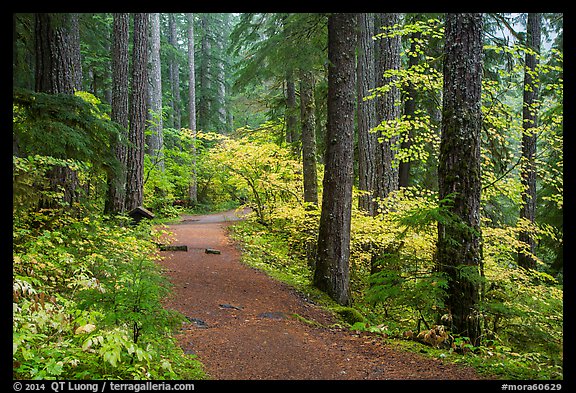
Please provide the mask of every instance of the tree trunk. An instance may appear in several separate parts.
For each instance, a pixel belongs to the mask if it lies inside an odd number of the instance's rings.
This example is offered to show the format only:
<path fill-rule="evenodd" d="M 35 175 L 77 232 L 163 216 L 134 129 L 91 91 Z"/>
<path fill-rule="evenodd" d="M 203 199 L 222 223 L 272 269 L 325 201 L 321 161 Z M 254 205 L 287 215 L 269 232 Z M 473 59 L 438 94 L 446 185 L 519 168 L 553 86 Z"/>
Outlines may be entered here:
<path fill-rule="evenodd" d="M 108 192 L 105 207 L 105 213 L 119 213 L 124 211 L 124 206 L 126 190 L 126 159 L 127 149 L 125 145 L 127 136 L 129 112 L 129 53 L 129 13 L 115 13 L 113 16 L 113 37 L 112 60 L 112 81 L 111 120 L 117 122 L 122 128 L 120 131 L 119 138 L 111 144 L 115 151 L 115 156 L 119 163 L 119 167 L 117 171 L 109 171 L 108 176 Z"/>
<path fill-rule="evenodd" d="M 153 133 L 146 136 L 147 148 L 147 152 L 152 160 L 157 165 L 160 170 L 164 171 L 163 154 L 163 117 L 161 63 L 160 52 L 161 37 L 160 28 L 160 13 L 150 13 L 150 20 L 151 38 L 150 45 L 150 49 L 149 104 L 150 110 L 148 114 L 148 119 Z"/>
<path fill-rule="evenodd" d="M 296 95 L 293 71 L 294 70 L 290 69 L 286 73 L 286 116 L 285 114 L 286 122 L 286 141 L 289 143 L 295 143 L 297 140 L 297 127 L 296 104 Z"/>
<path fill-rule="evenodd" d="M 416 108 L 416 91 L 412 82 L 408 81 L 405 87 L 405 95 L 404 114 L 407 119 L 414 119 Z M 399 163 L 399 187 L 408 187 L 410 182 L 410 170 L 411 166 L 410 159 L 408 159 Z M 412 39 L 410 52 L 413 54 L 408 59 L 408 68 L 417 66 L 419 61 L 419 56 L 416 52 L 416 39 L 420 38 L 421 34 L 419 31 L 411 34 Z M 406 150 L 410 148 L 413 135 L 411 127 L 408 134 L 403 136 L 401 144 L 401 149 Z"/>
<path fill-rule="evenodd" d="M 216 42 L 218 51 L 217 72 L 217 82 L 216 101 L 218 106 L 217 110 L 218 118 L 218 129 L 224 132 L 228 131 L 228 122 L 226 104 L 226 83 L 225 60 L 225 49 L 226 37 L 225 30 L 228 25 L 227 14 L 218 14 L 222 19 L 218 26 L 217 35 L 217 40 Z"/>
<path fill-rule="evenodd" d="M 528 220 L 533 224 L 535 220 L 536 208 L 536 166 L 535 162 L 537 135 L 537 107 L 539 84 L 539 80 L 536 69 L 539 61 L 536 54 L 526 52 L 525 59 L 524 92 L 523 99 L 523 124 L 521 181 L 523 186 L 522 199 L 522 205 L 519 216 Z M 541 13 L 528 13 L 526 46 L 539 54 L 541 37 Z M 536 265 L 536 261 L 533 255 L 535 251 L 535 242 L 530 232 L 520 232 L 519 240 L 527 245 L 529 254 L 524 251 L 518 251 L 518 264 L 523 267 L 534 269 Z"/>
<path fill-rule="evenodd" d="M 191 172 L 191 178 L 189 192 L 190 204 L 193 206 L 197 204 L 198 198 L 197 184 L 196 161 L 196 110 L 195 71 L 194 35 L 194 13 L 187 13 L 188 25 L 188 56 L 189 78 L 189 127 L 192 132 L 191 155 L 192 159 Z"/>
<path fill-rule="evenodd" d="M 300 71 L 300 101 L 301 113 L 302 135 L 302 150 L 303 172 L 304 196 L 304 201 L 317 205 L 318 203 L 317 177 L 316 154 L 315 117 L 314 86 L 314 77 L 311 71 Z"/>
<path fill-rule="evenodd" d="M 146 122 L 148 81 L 147 72 L 149 14 L 143 13 L 134 13 L 133 59 L 132 80 L 132 97 L 130 111 L 130 125 L 129 140 L 130 144 L 127 153 L 127 181 L 126 210 L 130 210 L 142 205 L 143 201 L 144 138 L 144 131 Z"/>
<path fill-rule="evenodd" d="M 79 15 L 81 14 L 76 13 L 72 13 L 70 17 L 71 17 L 71 46 L 72 54 L 71 52 L 72 59 L 74 78 L 74 88 L 79 91 L 83 89 L 83 85 L 82 64 L 81 59 L 80 40 L 80 36 Z"/>
<path fill-rule="evenodd" d="M 74 94 L 75 79 L 72 55 L 74 51 L 72 47 L 71 22 L 70 14 L 36 13 L 35 18 L 36 59 L 35 80 L 36 91 L 51 94 Z M 70 206 L 77 201 L 79 196 L 77 190 L 79 183 L 77 172 L 67 167 L 54 167 L 48 174 L 52 189 L 56 190 L 63 188 L 63 202 Z M 42 207 L 53 207 L 53 201 L 47 201 Z"/>
<path fill-rule="evenodd" d="M 324 174 L 322 207 L 319 230 L 316 266 L 314 274 L 314 285 L 326 293 L 342 306 L 350 303 L 349 269 L 351 213 L 352 201 L 355 82 L 355 62 L 357 14 L 350 14 L 333 13 L 328 18 L 328 60 L 329 64 L 328 81 L 328 129 L 326 139 L 325 174 Z"/>
<path fill-rule="evenodd" d="M 439 197 L 442 205 L 450 214 L 438 225 L 437 261 L 439 271 L 444 272 L 449 280 L 445 304 L 452 317 L 451 331 L 456 334 L 469 337 L 476 346 L 480 333 L 480 322 L 476 308 L 480 298 L 479 291 L 482 273 L 480 214 L 480 194 L 481 188 L 480 165 L 480 134 L 482 122 L 481 103 L 482 59 L 482 14 L 478 13 L 447 14 L 445 29 L 443 105 L 442 120 L 442 130 L 438 171 Z M 450 204 L 444 200 L 449 197 L 454 199 Z"/>
<path fill-rule="evenodd" d="M 211 121 L 212 99 L 210 94 L 211 86 L 211 82 L 210 71 L 211 73 L 212 39 L 210 36 L 212 33 L 212 29 L 209 20 L 210 14 L 203 13 L 205 14 L 201 14 L 201 30 L 203 34 L 201 42 L 200 77 L 200 89 L 198 120 L 198 129 L 205 131 L 210 131 Z"/>
<path fill-rule="evenodd" d="M 67 94 L 74 94 L 74 70 L 72 58 L 72 54 L 70 24 L 71 21 L 70 14 L 61 14 L 37 13 L 35 16 L 36 60 L 36 66 L 35 70 L 36 74 L 36 91 L 52 94 L 64 93 Z"/>
<path fill-rule="evenodd" d="M 171 53 L 169 57 L 169 77 L 171 86 L 172 98 L 171 103 L 173 111 L 173 120 L 172 124 L 175 129 L 179 130 L 181 127 L 181 108 L 180 110 L 181 103 L 180 90 L 179 67 L 179 63 L 174 53 Z M 176 28 L 175 17 L 173 13 L 168 13 L 169 27 L 168 43 L 174 48 L 175 53 L 177 50 L 177 32 Z"/>
<path fill-rule="evenodd" d="M 364 100 L 375 86 L 375 66 L 373 33 L 374 29 L 374 14 L 361 12 L 358 16 L 358 40 L 357 89 L 358 133 L 358 169 L 359 189 L 368 193 L 359 197 L 359 208 L 371 215 L 376 214 L 375 205 L 373 201 L 375 185 L 375 176 L 376 170 L 375 165 L 376 147 L 378 143 L 377 135 L 370 131 L 376 124 L 375 100 Z"/>
<path fill-rule="evenodd" d="M 390 85 L 390 90 L 379 97 L 376 101 L 377 124 L 393 123 L 400 117 L 400 90 L 392 84 L 397 77 L 385 77 L 384 73 L 388 70 L 399 70 L 401 62 L 400 58 L 401 44 L 399 34 L 393 37 L 381 38 L 376 42 L 379 47 L 376 66 L 377 80 L 377 86 Z M 388 137 L 379 132 L 377 136 L 383 140 L 377 146 L 375 184 L 375 197 L 383 198 L 387 197 L 389 193 L 398 189 L 398 164 L 395 160 L 394 149 L 398 143 L 399 137 L 395 135 Z M 399 22 L 399 13 L 383 13 L 378 16 L 379 26 L 386 28 L 385 32 L 389 32 L 392 27 Z"/>

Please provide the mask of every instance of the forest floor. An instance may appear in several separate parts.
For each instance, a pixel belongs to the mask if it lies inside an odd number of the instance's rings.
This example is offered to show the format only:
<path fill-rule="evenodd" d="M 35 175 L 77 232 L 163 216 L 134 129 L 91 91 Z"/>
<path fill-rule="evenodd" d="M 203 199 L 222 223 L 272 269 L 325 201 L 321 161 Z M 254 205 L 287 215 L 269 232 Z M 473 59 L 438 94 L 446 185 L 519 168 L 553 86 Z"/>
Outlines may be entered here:
<path fill-rule="evenodd" d="M 176 337 L 185 353 L 197 355 L 210 379 L 221 380 L 335 380 L 474 380 L 483 379 L 473 369 L 426 357 L 391 346 L 379 335 L 332 327 L 337 321 L 329 312 L 312 303 L 292 288 L 241 262 L 241 251 L 227 235 L 226 227 L 240 218 L 233 210 L 225 213 L 197 216 L 183 215 L 179 223 L 168 225 L 174 236 L 170 245 L 187 245 L 187 251 L 162 251 L 162 264 L 173 286 L 171 296 L 166 300 L 165 307 L 178 311 L 188 318 Z M 206 249 L 219 250 L 220 254 L 206 253 Z"/>

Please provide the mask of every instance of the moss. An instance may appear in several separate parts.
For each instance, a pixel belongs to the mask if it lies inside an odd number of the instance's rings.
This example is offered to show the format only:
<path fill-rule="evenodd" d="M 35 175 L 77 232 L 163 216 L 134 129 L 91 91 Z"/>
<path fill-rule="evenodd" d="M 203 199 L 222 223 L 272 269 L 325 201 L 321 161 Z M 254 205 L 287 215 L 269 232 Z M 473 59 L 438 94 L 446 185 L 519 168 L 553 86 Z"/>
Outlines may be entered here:
<path fill-rule="evenodd" d="M 346 307 L 340 306 L 331 308 L 331 310 L 338 314 L 343 321 L 351 325 L 353 325 L 358 322 L 366 322 L 365 317 L 357 310 L 350 307 Z"/>

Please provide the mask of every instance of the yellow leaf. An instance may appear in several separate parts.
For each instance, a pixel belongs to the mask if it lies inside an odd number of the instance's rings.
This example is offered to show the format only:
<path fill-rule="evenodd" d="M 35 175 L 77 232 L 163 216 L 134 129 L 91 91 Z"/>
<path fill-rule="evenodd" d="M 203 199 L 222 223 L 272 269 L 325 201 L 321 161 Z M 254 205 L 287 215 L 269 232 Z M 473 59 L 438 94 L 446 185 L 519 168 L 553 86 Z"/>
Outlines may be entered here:
<path fill-rule="evenodd" d="M 75 334 L 79 334 L 90 333 L 96 329 L 96 326 L 92 324 L 87 324 L 79 327 L 75 330 Z"/>

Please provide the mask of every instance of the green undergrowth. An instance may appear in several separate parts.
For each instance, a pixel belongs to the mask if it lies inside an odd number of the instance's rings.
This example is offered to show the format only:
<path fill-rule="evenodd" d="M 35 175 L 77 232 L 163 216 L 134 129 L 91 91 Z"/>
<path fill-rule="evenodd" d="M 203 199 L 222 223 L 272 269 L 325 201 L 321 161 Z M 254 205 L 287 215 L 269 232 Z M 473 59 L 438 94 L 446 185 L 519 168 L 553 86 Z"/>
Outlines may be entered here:
<path fill-rule="evenodd" d="M 376 228 L 363 217 L 353 217 L 353 229 L 351 265 L 351 286 L 353 301 L 350 307 L 342 307 L 312 285 L 312 269 L 309 265 L 311 232 L 308 227 L 316 225 L 303 209 L 291 208 L 289 212 L 273 215 L 267 223 L 259 223 L 256 216 L 229 226 L 231 236 L 241 246 L 243 262 L 294 288 L 306 299 L 332 312 L 339 322 L 335 326 L 377 334 L 390 345 L 442 360 L 473 366 L 480 374 L 492 379 L 562 379 L 562 353 L 554 355 L 556 344 L 556 319 L 559 315 L 556 309 L 561 300 L 553 284 L 542 282 L 542 277 L 530 277 L 518 270 L 507 270 L 510 281 L 522 286 L 506 288 L 507 281 L 498 279 L 504 272 L 497 266 L 487 270 L 487 275 L 493 278 L 492 288 L 498 288 L 502 303 L 497 303 L 491 291 L 486 307 L 487 312 L 500 312 L 501 334 L 485 338 L 480 346 L 474 348 L 466 337 L 454 337 L 435 347 L 416 339 L 418 333 L 436 326 L 430 318 L 442 303 L 436 299 L 438 278 L 424 274 L 425 259 L 416 260 L 413 254 L 428 257 L 434 244 L 432 234 L 426 222 L 424 231 L 419 228 L 410 236 L 406 227 L 395 228 L 392 222 L 383 222 Z M 409 266 L 408 261 L 421 270 L 394 275 L 390 286 L 381 281 L 374 281 L 374 277 L 387 277 L 382 274 L 371 275 L 367 270 L 363 244 L 370 242 L 395 246 L 396 239 L 400 239 L 405 255 L 390 247 L 384 250 L 389 261 Z M 530 295 L 532 310 L 523 311 L 522 304 L 515 305 L 511 300 Z M 487 263 L 491 262 L 492 253 L 496 254 L 495 248 L 502 243 L 492 243 L 486 247 Z M 545 299 L 541 301 L 523 286 L 532 290 L 547 290 Z M 534 338 L 536 334 L 542 335 L 541 344 L 535 340 L 529 347 L 522 344 L 529 336 Z M 531 324 L 533 330 L 515 329 L 513 324 L 522 322 Z M 299 320 L 317 327 L 317 322 L 296 315 Z M 370 282 L 380 285 L 379 292 L 375 294 Z M 423 278 L 420 285 L 414 285 L 416 274 Z M 419 212 L 425 212 L 426 206 L 420 206 Z M 549 315 L 547 322 L 539 317 Z M 400 212 L 407 218 L 409 212 Z M 395 235 L 390 229 L 400 232 Z"/>
<path fill-rule="evenodd" d="M 56 209 L 42 209 L 38 211 L 20 211 L 15 213 L 13 229 L 13 378 L 18 379 L 126 379 L 133 380 L 204 379 L 201 363 L 195 357 L 184 354 L 173 336 L 183 321 L 183 315 L 163 308 L 162 302 L 171 288 L 158 263 L 159 255 L 155 242 L 162 233 L 145 220 L 135 227 L 120 217 L 112 218 L 86 211 L 68 211 Z"/>

